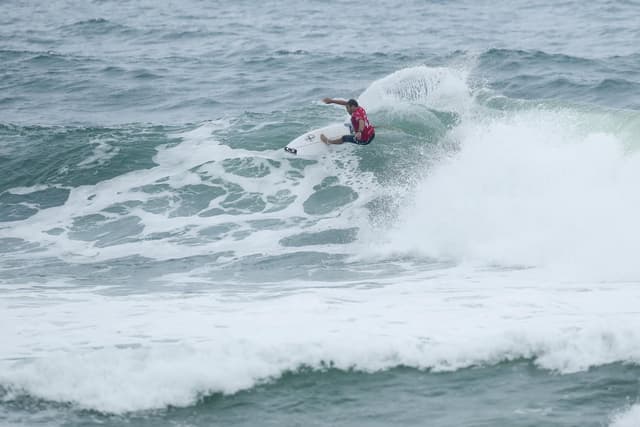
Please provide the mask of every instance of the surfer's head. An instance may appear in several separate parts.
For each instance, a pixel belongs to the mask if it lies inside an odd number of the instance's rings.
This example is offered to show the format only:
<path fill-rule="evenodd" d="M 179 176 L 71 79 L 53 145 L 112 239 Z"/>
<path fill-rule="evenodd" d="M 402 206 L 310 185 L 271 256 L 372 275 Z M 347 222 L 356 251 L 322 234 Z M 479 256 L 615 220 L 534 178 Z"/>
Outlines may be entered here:
<path fill-rule="evenodd" d="M 351 114 L 359 107 L 358 102 L 354 99 L 350 99 L 347 101 L 346 108 L 348 113 Z"/>

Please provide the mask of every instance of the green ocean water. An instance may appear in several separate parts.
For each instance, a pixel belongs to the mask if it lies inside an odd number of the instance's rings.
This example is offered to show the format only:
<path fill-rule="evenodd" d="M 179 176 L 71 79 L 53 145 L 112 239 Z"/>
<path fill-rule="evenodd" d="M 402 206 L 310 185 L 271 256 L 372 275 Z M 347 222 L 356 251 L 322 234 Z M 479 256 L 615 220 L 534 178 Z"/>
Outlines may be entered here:
<path fill-rule="evenodd" d="M 0 2 L 0 324 L 0 424 L 15 426 L 402 425 L 457 426 L 639 426 L 640 310 L 639 228 L 640 38 L 637 2 L 370 2 L 363 6 L 344 2 L 207 2 L 191 0 L 182 3 L 98 1 Z M 320 103 L 325 96 L 359 99 L 376 128 L 376 139 L 367 147 L 344 144 L 307 157 L 288 155 L 281 148 L 303 133 L 348 119 L 343 109 Z"/>

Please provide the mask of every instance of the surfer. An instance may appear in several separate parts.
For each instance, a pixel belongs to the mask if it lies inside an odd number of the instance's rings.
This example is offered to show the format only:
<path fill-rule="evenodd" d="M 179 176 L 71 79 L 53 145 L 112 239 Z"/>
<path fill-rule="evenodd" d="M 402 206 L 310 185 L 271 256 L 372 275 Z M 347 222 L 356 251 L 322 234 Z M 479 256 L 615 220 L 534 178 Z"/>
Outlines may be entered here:
<path fill-rule="evenodd" d="M 345 106 L 347 111 L 351 115 L 352 130 L 352 134 L 343 136 L 335 139 L 329 139 L 323 134 L 320 135 L 321 140 L 326 144 L 341 144 L 345 142 L 351 142 L 360 145 L 367 145 L 375 138 L 375 129 L 369 122 L 365 110 L 359 106 L 357 101 L 354 99 L 350 99 L 346 101 L 338 99 L 324 98 L 323 101 L 326 104 L 336 104 Z"/>

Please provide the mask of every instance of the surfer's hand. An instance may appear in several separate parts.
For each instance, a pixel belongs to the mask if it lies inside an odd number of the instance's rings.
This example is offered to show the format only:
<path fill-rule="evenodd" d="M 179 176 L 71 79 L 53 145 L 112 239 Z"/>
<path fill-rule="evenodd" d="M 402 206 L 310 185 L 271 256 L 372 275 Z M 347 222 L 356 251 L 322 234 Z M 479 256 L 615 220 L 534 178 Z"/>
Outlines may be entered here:
<path fill-rule="evenodd" d="M 333 102 L 333 100 L 334 99 L 326 97 L 328 98 L 323 98 L 323 100 L 322 100 L 325 104 L 329 104 Z"/>
<path fill-rule="evenodd" d="M 362 133 L 360 132 L 356 132 L 354 136 L 359 140 L 361 140 Z"/>

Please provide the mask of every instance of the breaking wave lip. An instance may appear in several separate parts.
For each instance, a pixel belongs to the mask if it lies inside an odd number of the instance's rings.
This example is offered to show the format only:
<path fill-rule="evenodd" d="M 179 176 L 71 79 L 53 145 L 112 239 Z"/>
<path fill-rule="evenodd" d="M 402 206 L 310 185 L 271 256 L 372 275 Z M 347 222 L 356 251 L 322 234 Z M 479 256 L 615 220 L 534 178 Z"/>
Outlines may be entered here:
<path fill-rule="evenodd" d="M 467 82 L 468 72 L 464 70 L 458 70 L 446 67 L 433 67 L 422 65 L 399 70 L 371 83 L 367 89 L 360 95 L 359 102 L 367 107 L 368 111 L 374 112 L 381 109 L 398 108 L 406 108 L 416 104 L 431 108 L 452 111 L 465 111 L 473 99 Z"/>
<path fill-rule="evenodd" d="M 80 408 L 109 413 L 123 413 L 195 405 L 202 397 L 217 394 L 233 394 L 279 378 L 286 373 L 309 369 L 321 372 L 328 369 L 374 373 L 400 367 L 406 367 L 436 372 L 450 372 L 471 367 L 484 366 L 519 360 L 530 360 L 541 369 L 550 369 L 560 372 L 576 372 L 571 365 L 578 360 L 568 360 L 566 351 L 591 350 L 604 357 L 599 360 L 573 354 L 574 359 L 585 359 L 586 365 L 580 369 L 618 362 L 639 363 L 640 353 L 632 357 L 616 355 L 607 349 L 612 340 L 620 339 L 605 335 L 598 344 L 572 343 L 555 344 L 530 341 L 514 334 L 500 346 L 493 348 L 469 348 L 457 357 L 446 357 L 441 349 L 429 347 L 428 340 L 412 339 L 409 346 L 401 340 L 372 347 L 365 339 L 349 339 L 352 344 L 360 346 L 361 350 L 345 356 L 344 351 L 350 348 L 342 342 L 293 344 L 282 351 L 274 351 L 273 346 L 237 345 L 233 348 L 221 349 L 174 345 L 156 346 L 152 348 L 127 348 L 99 350 L 82 354 L 55 354 L 11 366 L 11 373 L 1 375 L 1 383 L 8 392 L 2 400 L 9 400 L 21 395 L 27 395 L 54 402 L 71 403 Z M 625 416 L 637 417 L 637 410 Z"/>

